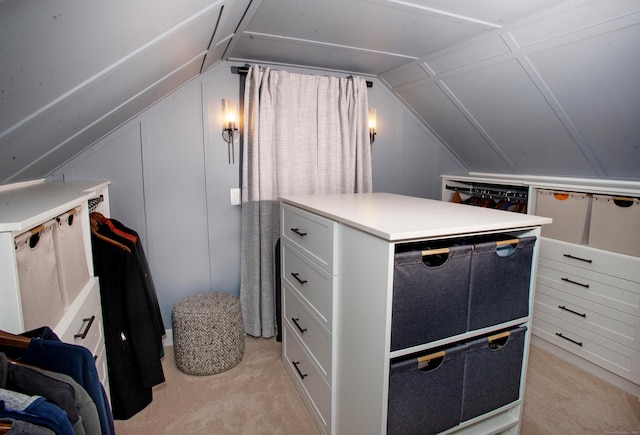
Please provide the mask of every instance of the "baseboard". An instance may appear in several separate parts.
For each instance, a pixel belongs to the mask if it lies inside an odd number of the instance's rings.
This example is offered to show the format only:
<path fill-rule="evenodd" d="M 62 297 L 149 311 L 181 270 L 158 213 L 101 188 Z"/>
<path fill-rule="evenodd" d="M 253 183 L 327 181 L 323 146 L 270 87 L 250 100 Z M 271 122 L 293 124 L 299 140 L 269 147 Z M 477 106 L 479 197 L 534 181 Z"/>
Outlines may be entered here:
<path fill-rule="evenodd" d="M 163 339 L 163 347 L 172 346 L 173 344 L 173 336 L 172 329 L 166 329 L 165 332 L 165 336 Z"/>

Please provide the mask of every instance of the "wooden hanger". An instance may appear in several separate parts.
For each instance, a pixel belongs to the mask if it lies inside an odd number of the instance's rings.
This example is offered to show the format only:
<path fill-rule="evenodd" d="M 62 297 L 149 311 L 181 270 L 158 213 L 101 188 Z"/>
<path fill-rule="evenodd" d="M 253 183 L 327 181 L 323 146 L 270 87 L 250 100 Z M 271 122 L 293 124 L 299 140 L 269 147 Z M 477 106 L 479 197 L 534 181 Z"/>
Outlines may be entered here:
<path fill-rule="evenodd" d="M 104 241 L 120 248 L 124 250 L 129 253 L 132 251 L 128 247 L 121 243 L 111 239 L 103 235 L 98 232 L 98 228 L 100 223 L 100 217 L 104 218 L 104 216 L 98 213 L 91 213 L 90 218 L 90 225 L 92 234 L 98 238 Z"/>
<path fill-rule="evenodd" d="M 31 341 L 31 338 L 13 334 L 0 330 L 0 345 L 13 347 L 16 348 L 26 349 L 29 345 Z"/>
<path fill-rule="evenodd" d="M 12 428 L 12 424 L 8 422 L 0 422 L 0 434 L 4 434 L 8 433 L 11 429 Z"/>

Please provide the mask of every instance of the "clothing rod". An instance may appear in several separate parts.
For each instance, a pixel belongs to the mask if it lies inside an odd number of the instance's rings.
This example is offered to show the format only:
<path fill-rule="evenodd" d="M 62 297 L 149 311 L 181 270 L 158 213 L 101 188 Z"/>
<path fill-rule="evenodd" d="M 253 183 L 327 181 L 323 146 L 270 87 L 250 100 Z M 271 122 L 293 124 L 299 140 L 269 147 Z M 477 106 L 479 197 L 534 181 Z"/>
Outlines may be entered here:
<path fill-rule="evenodd" d="M 233 74 L 237 74 L 246 75 L 248 72 L 249 68 L 247 66 L 243 67 L 233 66 L 231 67 L 231 71 Z M 368 88 L 372 88 L 374 84 L 370 81 L 366 81 L 366 84 Z"/>

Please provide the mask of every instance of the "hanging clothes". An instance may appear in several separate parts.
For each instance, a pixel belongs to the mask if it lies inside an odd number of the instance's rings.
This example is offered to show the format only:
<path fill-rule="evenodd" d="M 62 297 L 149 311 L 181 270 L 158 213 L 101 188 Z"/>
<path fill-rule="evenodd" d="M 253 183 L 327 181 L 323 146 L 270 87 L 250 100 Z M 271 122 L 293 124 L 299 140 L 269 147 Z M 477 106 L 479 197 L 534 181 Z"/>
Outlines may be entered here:
<path fill-rule="evenodd" d="M 90 214 L 92 229 L 92 247 L 95 274 L 99 277 L 110 388 L 113 415 L 115 419 L 127 419 L 143 409 L 152 401 L 152 388 L 165 380 L 161 362 L 163 354 L 162 337 L 165 332 L 153 284 L 140 239 L 136 233 L 113 219 L 108 219 L 97 213 Z"/>
<path fill-rule="evenodd" d="M 30 331 L 17 336 L 3 332 L 0 336 L 0 350 L 10 358 L 22 363 L 69 376 L 85 390 L 95 405 L 98 415 L 101 433 L 105 435 L 115 435 L 115 431 L 112 412 L 103 387 L 99 379 L 93 356 L 89 350 L 82 346 L 61 342 L 55 333 L 48 326 Z"/>
<path fill-rule="evenodd" d="M 0 353 L 0 388 L 16 391 L 25 394 L 41 396 L 65 411 L 76 435 L 101 435 L 99 416 L 95 404 L 87 392 L 69 376 L 31 366 L 27 366 L 16 362 L 10 363 L 4 353 Z"/>

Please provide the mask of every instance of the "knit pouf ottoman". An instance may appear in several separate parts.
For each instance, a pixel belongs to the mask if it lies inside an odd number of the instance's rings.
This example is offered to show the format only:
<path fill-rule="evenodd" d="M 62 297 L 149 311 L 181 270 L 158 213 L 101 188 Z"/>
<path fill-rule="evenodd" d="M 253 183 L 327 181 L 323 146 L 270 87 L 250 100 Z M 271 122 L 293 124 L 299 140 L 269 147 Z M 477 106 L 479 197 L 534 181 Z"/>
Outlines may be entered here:
<path fill-rule="evenodd" d="M 176 365 L 178 369 L 187 374 L 194 375 L 211 375 L 230 369 L 240 362 L 244 353 L 244 336 L 242 318 L 239 299 L 229 294 L 222 292 L 207 292 L 188 297 L 176 303 L 172 311 L 173 342 Z"/>

